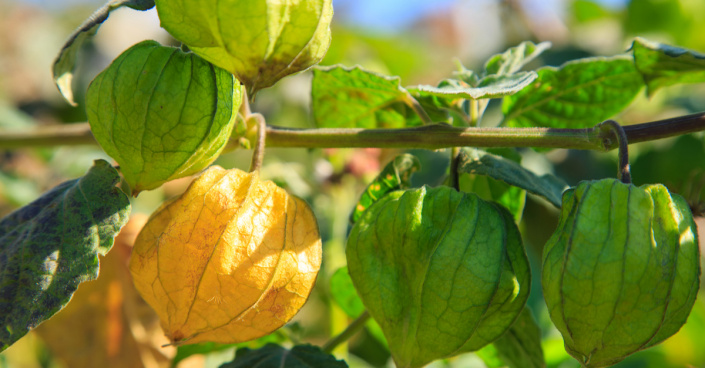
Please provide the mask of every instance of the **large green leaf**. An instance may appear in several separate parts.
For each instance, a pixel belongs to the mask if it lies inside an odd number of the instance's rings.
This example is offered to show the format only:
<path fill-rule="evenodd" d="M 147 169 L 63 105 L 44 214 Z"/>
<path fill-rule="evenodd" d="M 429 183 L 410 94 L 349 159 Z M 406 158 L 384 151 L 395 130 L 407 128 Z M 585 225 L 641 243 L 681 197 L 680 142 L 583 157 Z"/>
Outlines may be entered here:
<path fill-rule="evenodd" d="M 458 180 L 459 190 L 470 193 L 474 193 L 484 200 L 497 202 L 506 208 L 513 216 L 518 224 L 521 219 L 526 199 L 526 191 L 518 187 L 508 184 L 504 181 L 498 180 L 486 175 L 473 174 L 465 173 L 461 166 L 458 173 Z M 508 160 L 518 163 L 521 161 L 521 155 L 514 149 L 506 148 L 499 148 L 497 149 L 490 149 L 491 153 Z"/>
<path fill-rule="evenodd" d="M 0 220 L 0 322 L 3 327 L 0 331 L 0 348 L 5 349 L 43 321 L 55 314 L 68 302 L 80 283 L 94 279 L 98 276 L 99 266 L 98 254 L 105 255 L 112 246 L 114 237 L 127 220 L 130 209 L 129 199 L 115 186 L 120 180 L 116 170 L 105 161 L 99 159 L 84 177 L 62 183 L 33 202 Z"/>
<path fill-rule="evenodd" d="M 626 56 L 618 56 L 607 58 L 601 57 L 576 60 L 567 63 L 558 68 L 550 67 L 538 69 L 538 78 L 529 86 L 517 93 L 504 98 L 502 109 L 505 116 L 503 124 L 508 126 L 527 127 L 582 128 L 590 127 L 617 114 L 632 101 L 643 87 L 643 81 L 631 58 Z"/>
<path fill-rule="evenodd" d="M 112 11 L 125 6 L 142 11 L 150 9 L 155 5 L 153 0 L 111 0 L 91 15 L 79 28 L 74 31 L 60 51 L 53 64 L 52 70 L 55 83 L 61 93 L 70 104 L 76 106 L 71 86 L 73 79 L 73 75 L 78 53 L 85 42 L 95 35 L 99 27 L 108 17 Z"/>
<path fill-rule="evenodd" d="M 546 50 L 551 47 L 551 42 L 543 42 L 536 44 L 530 41 L 525 41 L 518 45 L 510 48 L 503 53 L 492 56 L 485 64 L 485 75 L 497 74 L 500 75 L 513 74 L 520 70 L 525 65 L 533 60 Z"/>
<path fill-rule="evenodd" d="M 543 351 L 541 345 L 541 331 L 528 307 L 525 307 L 517 320 L 507 332 L 491 344 L 477 352 L 477 355 L 482 358 L 489 368 L 509 367 L 510 368 L 542 368 L 546 367 Z"/>
<path fill-rule="evenodd" d="M 312 86 L 312 107 L 314 120 L 318 127 L 371 128 L 399 128 L 414 124 L 418 125 L 419 121 L 413 118 L 414 113 L 404 102 L 409 93 L 400 84 L 400 77 L 383 76 L 363 69 L 359 67 L 347 68 L 340 66 L 314 68 Z"/>
<path fill-rule="evenodd" d="M 473 194 L 459 192 L 446 186 L 434 188 L 423 187 L 415 190 L 395 191 L 385 196 L 367 210 L 353 227 L 348 238 L 346 253 L 350 276 L 359 295 L 370 314 L 382 327 L 395 363 L 400 367 L 421 367 L 434 360 L 480 349 L 500 336 L 510 327 L 524 307 L 530 288 L 529 267 L 518 230 L 511 215 L 500 206 L 485 201 Z"/>
<path fill-rule="evenodd" d="M 275 344 L 268 344 L 261 348 L 256 350 L 245 348 L 237 350 L 235 360 L 232 362 L 221 365 L 220 368 L 329 368 L 347 368 L 348 366 L 344 361 L 338 360 L 333 356 L 325 353 L 319 348 L 311 345 L 298 345 L 289 350 Z"/>
<path fill-rule="evenodd" d="M 681 83 L 698 83 L 705 82 L 705 54 L 698 53 L 685 49 L 659 43 L 649 41 L 642 38 L 636 38 L 632 45 L 632 50 L 634 57 L 634 62 L 638 71 L 642 74 L 647 86 L 647 93 L 652 94 L 660 88 Z"/>
<path fill-rule="evenodd" d="M 555 206 L 560 208 L 562 192 L 569 186 L 560 179 L 550 174 L 546 174 L 540 177 L 526 169 L 516 162 L 502 157 L 491 154 L 481 150 L 470 148 L 464 148 L 460 154 L 459 172 L 480 175 L 485 175 L 495 179 L 500 180 L 510 185 L 524 189 L 531 193 L 545 198 Z"/>
<path fill-rule="evenodd" d="M 330 289 L 331 297 L 340 308 L 351 318 L 357 318 L 366 310 L 355 289 L 352 281 L 349 275 L 348 267 L 341 267 L 331 276 L 330 283 Z M 376 338 L 381 343 L 386 346 L 387 344 L 385 336 L 378 323 L 373 319 L 369 319 L 366 324 L 366 327 L 372 336 Z"/>
<path fill-rule="evenodd" d="M 194 174 L 202 170 L 216 159 L 227 143 L 235 123 L 242 96 L 240 85 L 232 74 L 211 64 L 192 53 L 186 53 L 176 48 L 162 46 L 153 41 L 144 41 L 127 50 L 93 80 L 88 90 L 86 102 L 88 119 L 94 136 L 104 150 L 120 164 L 121 171 L 134 194 L 158 187 L 167 181 Z"/>
<path fill-rule="evenodd" d="M 387 164 L 377 177 L 370 183 L 362 194 L 357 204 L 350 217 L 350 222 L 353 223 L 359 219 L 363 212 L 375 202 L 388 193 L 395 190 L 409 188 L 411 175 L 416 171 L 420 169 L 420 162 L 416 157 L 410 154 L 402 154 Z"/>
<path fill-rule="evenodd" d="M 484 99 L 498 98 L 514 94 L 526 87 L 537 78 L 536 72 L 531 71 L 529 72 L 521 72 L 510 75 L 490 75 L 478 81 L 477 85 L 471 85 L 462 80 L 450 79 L 441 82 L 438 87 L 426 85 L 421 85 L 409 88 L 409 92 L 422 96 L 431 95 L 454 99 L 469 99 L 473 100 Z"/>
<path fill-rule="evenodd" d="M 318 63 L 324 56 L 331 41 L 330 23 L 333 16 L 332 0 L 310 0 L 302 1 L 284 0 L 232 1 L 206 0 L 156 0 L 157 10 L 163 27 L 197 54 L 212 63 L 234 74 L 247 88 L 250 96 L 254 96 L 257 91 L 272 85 L 285 76 L 304 70 Z"/>

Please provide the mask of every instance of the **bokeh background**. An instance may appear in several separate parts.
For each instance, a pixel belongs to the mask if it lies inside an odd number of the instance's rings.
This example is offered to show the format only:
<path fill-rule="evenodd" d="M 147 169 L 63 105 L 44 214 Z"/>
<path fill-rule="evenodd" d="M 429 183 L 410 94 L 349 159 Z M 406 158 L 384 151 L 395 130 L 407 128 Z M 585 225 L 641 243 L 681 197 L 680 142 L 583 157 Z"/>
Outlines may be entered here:
<path fill-rule="evenodd" d="M 530 66 L 557 65 L 574 58 L 625 53 L 635 35 L 705 53 L 705 0 L 334 0 L 333 42 L 323 64 L 360 65 L 369 70 L 401 77 L 404 85 L 434 84 L 452 73 L 458 61 L 472 70 L 480 67 L 489 56 L 526 40 L 552 42 L 553 47 Z M 105 277 L 84 286 L 66 309 L 0 355 L 0 367 L 169 367 L 177 356 L 177 367 L 214 367 L 233 358 L 234 345 L 203 345 L 181 349 L 160 346 L 166 342 L 153 315 L 133 291 L 125 266 L 131 243 L 146 218 L 164 199 L 180 194 L 190 182 L 186 178 L 142 194 L 132 202 L 134 217 L 107 258 L 103 261 Z M 177 44 L 160 26 L 155 10 L 141 12 L 123 8 L 113 13 L 81 54 L 76 83 L 78 107 L 72 107 L 61 98 L 51 79 L 51 64 L 70 32 L 103 3 L 92 0 L 0 0 L 0 129 L 21 129 L 39 125 L 86 122 L 83 99 L 88 83 L 120 53 L 141 40 L 154 39 L 166 44 Z M 262 175 L 311 203 L 319 220 L 324 243 L 324 263 L 315 292 L 294 323 L 269 338 L 273 341 L 296 341 L 321 344 L 348 324 L 349 318 L 329 299 L 329 276 L 345 263 L 344 246 L 349 224 L 347 219 L 362 189 L 399 150 L 355 149 L 268 149 Z M 96 158 L 110 159 L 96 146 L 65 147 L 29 148 L 0 152 L 0 216 L 26 204 L 60 182 L 83 175 Z M 635 184 L 661 182 L 687 198 L 698 217 L 705 209 L 705 145 L 702 133 L 631 146 L 632 170 Z M 537 197 L 529 196 L 520 225 L 535 275 L 530 305 L 542 329 L 544 350 L 549 367 L 571 368 L 580 366 L 565 353 L 561 337 L 552 326 L 542 299 L 539 278 L 541 248 L 555 227 L 558 211 Z M 705 367 L 705 293 L 703 289 L 685 328 L 664 343 L 626 359 L 617 367 Z M 581 180 L 614 177 L 616 170 L 615 153 L 558 150 L 542 153 L 522 149 L 522 164 L 539 173 L 553 172 L 572 185 Z M 310 72 L 287 78 L 259 94 L 253 109 L 263 113 L 270 124 L 297 127 L 313 127 L 309 109 Z M 705 111 L 705 85 L 687 85 L 661 89 L 653 97 L 639 96 L 628 109 L 615 118 L 625 125 Z M 365 331 L 335 352 L 353 367 L 392 367 L 386 347 Z M 422 170 L 414 176 L 414 185 L 437 185 L 447 171 L 448 153 L 412 150 L 422 161 Z M 223 155 L 217 163 L 227 168 L 248 169 L 250 151 L 236 151 Z M 430 367 L 485 367 L 473 353 L 434 363 Z M 491 103 L 481 124 L 490 126 L 499 122 L 499 100 Z M 705 228 L 702 216 L 697 221 Z"/>

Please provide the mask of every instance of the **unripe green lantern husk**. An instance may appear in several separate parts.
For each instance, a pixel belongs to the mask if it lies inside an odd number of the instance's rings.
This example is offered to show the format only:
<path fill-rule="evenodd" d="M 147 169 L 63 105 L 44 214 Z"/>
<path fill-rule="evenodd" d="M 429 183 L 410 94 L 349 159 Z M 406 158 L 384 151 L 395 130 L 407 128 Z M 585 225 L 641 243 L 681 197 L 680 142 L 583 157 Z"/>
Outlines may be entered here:
<path fill-rule="evenodd" d="M 242 99 L 242 89 L 239 83 L 230 73 L 209 63 L 193 53 L 186 53 L 177 48 L 163 46 L 154 41 L 144 41 L 133 46 L 124 52 L 91 82 L 86 95 L 86 111 L 93 135 L 107 154 L 117 161 L 125 179 L 134 194 L 159 187 L 165 182 L 198 173 L 214 161 L 226 146 L 231 135 Z"/>
<path fill-rule="evenodd" d="M 320 62 L 325 55 L 331 42 L 330 24 L 333 16 L 332 0 L 156 0 L 156 7 L 163 27 L 197 54 L 214 64 L 233 73 L 247 88 L 248 93 L 253 96 L 258 90 L 269 87 L 285 76 L 302 71 Z"/>
<path fill-rule="evenodd" d="M 350 233 L 346 251 L 350 275 L 357 291 L 370 314 L 380 325 L 388 341 L 391 353 L 398 367 L 421 367 L 435 360 L 479 349 L 502 335 L 518 317 L 528 298 L 530 286 L 530 270 L 518 230 L 511 215 L 500 206 L 483 200 L 473 194 L 461 193 L 449 187 L 424 188 L 390 193 L 371 206 L 356 223 Z"/>
<path fill-rule="evenodd" d="M 584 182 L 564 193 L 560 221 L 556 230 L 544 248 L 542 281 L 544 294 L 551 318 L 563 336 L 566 350 L 586 367 L 602 367 L 617 363 L 630 354 L 657 344 L 677 332 L 686 321 L 697 295 L 700 272 L 697 230 L 687 203 L 679 196 L 671 193 L 662 185 L 645 185 L 639 187 L 612 179 Z"/>

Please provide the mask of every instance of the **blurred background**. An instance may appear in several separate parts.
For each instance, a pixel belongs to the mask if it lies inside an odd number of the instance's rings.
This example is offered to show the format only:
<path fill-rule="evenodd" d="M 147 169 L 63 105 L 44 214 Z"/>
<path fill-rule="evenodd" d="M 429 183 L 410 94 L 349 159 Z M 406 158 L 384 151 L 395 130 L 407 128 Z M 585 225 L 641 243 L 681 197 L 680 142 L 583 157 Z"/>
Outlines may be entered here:
<path fill-rule="evenodd" d="M 555 66 L 576 58 L 625 53 L 635 35 L 705 53 L 705 0 L 334 0 L 333 42 L 323 64 L 360 65 L 369 70 L 401 77 L 403 85 L 432 84 L 450 76 L 459 61 L 470 69 L 479 69 L 487 58 L 525 40 L 551 42 L 553 47 L 528 67 Z M 159 347 L 166 342 L 156 320 L 131 287 L 125 264 L 133 240 L 147 216 L 165 199 L 180 194 L 190 181 L 183 178 L 133 199 L 133 218 L 108 257 L 102 263 L 101 279 L 83 285 L 68 307 L 0 355 L 0 367 L 216 367 L 232 358 L 235 346 L 206 344 L 180 349 Z M 0 0 L 0 128 L 18 129 L 45 124 L 67 124 L 86 121 L 83 100 L 88 83 L 120 53 L 141 40 L 154 39 L 166 44 L 177 44 L 161 27 L 155 10 L 141 12 L 129 9 L 115 10 L 80 55 L 75 87 L 79 107 L 71 107 L 58 93 L 51 76 L 51 64 L 68 35 L 103 2 L 92 0 Z M 340 267 L 345 265 L 344 246 L 349 225 L 348 217 L 365 185 L 400 151 L 372 149 L 344 150 L 269 149 L 262 175 L 311 203 L 318 218 L 324 244 L 324 264 L 313 296 L 291 325 L 270 337 L 269 341 L 297 341 L 321 344 L 351 321 L 330 298 L 328 279 Z M 96 146 L 0 150 L 0 217 L 33 200 L 58 183 L 83 175 L 96 158 L 110 159 Z M 630 146 L 634 184 L 661 182 L 686 198 L 698 217 L 705 212 L 705 143 L 702 133 Z M 539 275 L 541 248 L 556 226 L 558 211 L 538 197 L 528 196 L 520 226 L 535 276 L 530 304 L 544 336 L 543 347 L 549 367 L 573 368 L 580 365 L 564 352 L 561 336 L 552 326 L 541 295 Z M 705 367 L 705 294 L 702 289 L 686 327 L 663 344 L 625 359 L 618 367 Z M 572 185 L 582 180 L 615 176 L 616 155 L 584 151 L 555 150 L 542 154 L 522 149 L 522 164 L 538 173 L 554 173 Z M 252 110 L 263 113 L 271 125 L 313 128 L 310 116 L 310 72 L 286 78 L 272 88 L 260 92 Z M 685 85 L 662 89 L 649 98 L 642 94 L 616 119 L 624 125 L 705 111 L 705 85 Z M 365 331 L 335 352 L 353 367 L 393 367 L 384 343 Z M 413 178 L 414 186 L 438 184 L 447 171 L 448 155 L 444 152 L 412 150 L 422 161 L 422 169 Z M 237 151 L 225 154 L 216 162 L 225 168 L 249 168 L 250 151 Z M 434 363 L 430 367 L 485 367 L 473 353 Z M 492 125 L 498 121 L 500 100 L 491 102 L 481 124 Z M 263 340 L 247 345 L 259 347 Z M 697 221 L 705 229 L 702 216 Z"/>

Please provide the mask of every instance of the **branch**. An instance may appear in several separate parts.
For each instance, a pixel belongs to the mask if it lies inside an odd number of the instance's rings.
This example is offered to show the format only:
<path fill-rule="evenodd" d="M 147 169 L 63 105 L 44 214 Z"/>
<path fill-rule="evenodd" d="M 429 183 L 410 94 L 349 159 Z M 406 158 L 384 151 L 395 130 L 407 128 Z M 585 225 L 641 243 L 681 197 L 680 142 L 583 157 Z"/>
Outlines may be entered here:
<path fill-rule="evenodd" d="M 270 147 L 325 148 L 412 148 L 438 149 L 462 146 L 485 147 L 527 147 L 581 149 L 607 151 L 618 148 L 618 142 L 612 139 L 604 139 L 604 133 L 597 127 L 581 129 L 533 128 L 499 128 L 453 127 L 446 124 L 434 124 L 414 128 L 392 129 L 332 129 L 328 128 L 314 129 L 293 129 L 270 126 L 267 129 L 266 145 Z M 96 144 L 87 123 L 39 127 L 31 130 L 17 131 L 0 130 L 0 150 L 48 146 Z M 666 138 L 705 130 L 705 113 L 690 115 L 640 124 L 622 126 L 630 144 Z M 237 137 L 233 137 L 230 144 L 237 148 Z"/>

